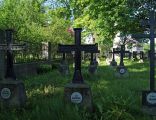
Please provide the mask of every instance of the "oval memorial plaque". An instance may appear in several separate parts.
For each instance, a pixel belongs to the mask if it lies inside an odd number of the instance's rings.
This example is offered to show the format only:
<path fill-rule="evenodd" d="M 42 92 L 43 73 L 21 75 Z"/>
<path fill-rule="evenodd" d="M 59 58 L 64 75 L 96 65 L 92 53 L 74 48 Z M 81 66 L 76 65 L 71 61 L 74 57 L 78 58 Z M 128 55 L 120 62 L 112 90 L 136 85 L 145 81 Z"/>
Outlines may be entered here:
<path fill-rule="evenodd" d="M 1 96 L 3 99 L 7 99 L 10 98 L 11 94 L 11 92 L 9 88 L 3 88 L 1 91 Z"/>
<path fill-rule="evenodd" d="M 81 103 L 82 101 L 82 95 L 78 92 L 73 92 L 71 96 L 71 102 L 76 103 Z"/>
<path fill-rule="evenodd" d="M 156 93 L 154 92 L 152 92 L 148 94 L 146 100 L 147 98 L 147 102 L 151 104 L 156 104 Z"/>
<path fill-rule="evenodd" d="M 125 69 L 123 68 L 122 68 L 119 70 L 120 74 L 124 74 L 125 73 Z"/>

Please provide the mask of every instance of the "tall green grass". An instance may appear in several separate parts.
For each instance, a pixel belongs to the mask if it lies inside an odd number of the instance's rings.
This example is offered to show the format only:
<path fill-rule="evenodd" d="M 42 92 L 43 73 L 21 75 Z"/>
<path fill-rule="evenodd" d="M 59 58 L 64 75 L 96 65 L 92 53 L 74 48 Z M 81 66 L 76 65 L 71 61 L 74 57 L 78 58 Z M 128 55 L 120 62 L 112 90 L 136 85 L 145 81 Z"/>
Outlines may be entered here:
<path fill-rule="evenodd" d="M 143 63 L 132 62 L 126 59 L 125 65 L 127 66 L 130 76 L 127 78 L 115 78 L 114 74 L 115 70 L 106 65 L 104 60 L 99 63 L 98 72 L 94 75 L 89 74 L 87 69 L 89 63 L 83 63 L 82 69 L 82 73 L 85 81 L 87 83 L 91 86 L 93 99 L 93 105 L 94 109 L 93 114 L 81 109 L 77 106 L 73 106 L 69 104 L 65 104 L 63 101 L 63 95 L 64 87 L 67 83 L 71 82 L 73 73 L 73 69 L 74 68 L 70 67 L 70 75 L 63 76 L 56 70 L 51 71 L 51 72 L 40 75 L 29 77 L 25 77 L 24 80 L 27 96 L 27 103 L 25 108 L 20 109 L 1 109 L 0 114 L 0 120 L 150 120 L 150 117 L 141 111 L 141 91 L 148 89 L 149 85 L 149 66 L 147 62 Z"/>

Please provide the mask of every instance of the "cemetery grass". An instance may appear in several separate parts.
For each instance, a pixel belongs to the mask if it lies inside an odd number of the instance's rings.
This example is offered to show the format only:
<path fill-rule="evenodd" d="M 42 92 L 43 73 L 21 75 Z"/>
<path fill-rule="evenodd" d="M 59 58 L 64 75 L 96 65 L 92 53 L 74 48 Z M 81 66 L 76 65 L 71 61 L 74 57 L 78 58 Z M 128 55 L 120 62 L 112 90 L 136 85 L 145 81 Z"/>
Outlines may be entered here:
<path fill-rule="evenodd" d="M 114 73 L 114 69 L 110 68 L 104 61 L 106 60 L 102 60 L 98 68 L 98 72 L 94 75 L 88 74 L 87 67 L 88 63 L 83 63 L 82 70 L 83 76 L 86 83 L 90 85 L 92 90 L 93 104 L 94 109 L 92 113 L 88 112 L 84 109 L 80 109 L 78 106 L 66 104 L 63 101 L 63 95 L 64 87 L 67 83 L 71 82 L 73 72 L 73 68 L 70 66 L 70 74 L 66 76 L 62 76 L 56 69 L 51 71 L 47 73 L 42 74 L 33 76 L 28 76 L 23 78 L 25 84 L 27 96 L 27 102 L 25 107 L 21 109 L 1 109 L 0 116 L 0 120 L 151 120 L 150 116 L 144 114 L 141 110 L 141 90 L 148 90 L 149 81 L 149 65 L 147 62 L 143 63 L 134 62 L 126 60 L 125 64 L 129 71 L 129 77 L 120 79 L 119 78 L 115 78 Z"/>

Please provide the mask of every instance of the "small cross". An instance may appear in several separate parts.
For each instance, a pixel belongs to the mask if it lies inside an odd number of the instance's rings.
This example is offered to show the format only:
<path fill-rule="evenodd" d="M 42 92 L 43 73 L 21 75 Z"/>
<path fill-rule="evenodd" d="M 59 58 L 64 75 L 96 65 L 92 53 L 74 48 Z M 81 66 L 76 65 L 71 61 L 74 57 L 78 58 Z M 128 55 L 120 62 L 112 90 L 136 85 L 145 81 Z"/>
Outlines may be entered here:
<path fill-rule="evenodd" d="M 113 52 L 109 52 L 109 53 L 113 53 L 113 57 L 112 62 L 114 60 L 115 62 L 115 58 L 114 54 L 120 54 L 120 62 L 119 66 L 124 66 L 123 57 L 124 59 L 124 54 L 127 53 L 131 53 L 129 51 L 125 51 L 125 45 L 121 45 L 121 49 L 116 51 L 115 50 L 113 47 Z"/>
<path fill-rule="evenodd" d="M 112 52 L 108 52 L 111 53 L 112 53 L 112 61 L 116 62 L 115 61 L 115 54 L 114 56 L 115 52 L 115 48 L 113 48 Z"/>

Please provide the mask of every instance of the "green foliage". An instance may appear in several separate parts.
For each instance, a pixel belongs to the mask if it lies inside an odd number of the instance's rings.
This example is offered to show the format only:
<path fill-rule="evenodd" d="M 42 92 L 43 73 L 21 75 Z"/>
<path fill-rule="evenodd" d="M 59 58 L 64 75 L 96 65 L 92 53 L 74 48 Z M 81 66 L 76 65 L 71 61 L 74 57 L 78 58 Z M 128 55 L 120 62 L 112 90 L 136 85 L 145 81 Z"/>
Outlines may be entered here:
<path fill-rule="evenodd" d="M 40 74 L 50 72 L 52 70 L 52 66 L 50 65 L 41 65 L 37 67 L 37 73 Z"/>
<path fill-rule="evenodd" d="M 16 1 L 12 0 L 6 0 L 2 2 L 4 4 L 1 4 L 0 9 L 1 16 L 0 17 L 0 28 L 2 29 L 6 29 L 11 28 L 15 30 L 16 31 L 15 35 L 16 39 L 20 40 L 35 41 L 39 42 L 42 41 L 50 41 L 53 43 L 59 43 L 63 41 L 70 41 L 71 38 L 69 32 L 68 34 L 67 29 L 69 26 L 69 22 L 62 17 L 58 16 L 54 16 L 56 15 L 60 15 L 62 11 L 58 10 L 48 9 L 47 7 L 42 4 L 46 1 L 44 0 L 20 0 Z"/>
<path fill-rule="evenodd" d="M 147 12 L 149 8 L 147 5 L 151 4 L 150 0 L 122 0 L 71 0 L 69 1 L 65 0 L 58 0 L 63 3 L 67 10 L 66 9 L 65 15 L 69 16 L 70 9 L 73 9 L 74 17 L 75 18 L 74 22 L 73 27 L 80 27 L 84 28 L 85 32 L 85 34 L 89 33 L 93 33 L 96 37 L 96 42 L 100 43 L 100 47 L 102 47 L 102 49 L 107 49 L 111 47 L 112 46 L 112 42 L 116 34 L 120 31 L 120 33 L 127 34 L 131 33 L 142 32 L 143 30 L 140 25 L 139 21 L 142 19 L 148 18 L 147 13 L 149 12 Z M 155 2 L 153 1 L 152 5 L 154 6 Z"/>

